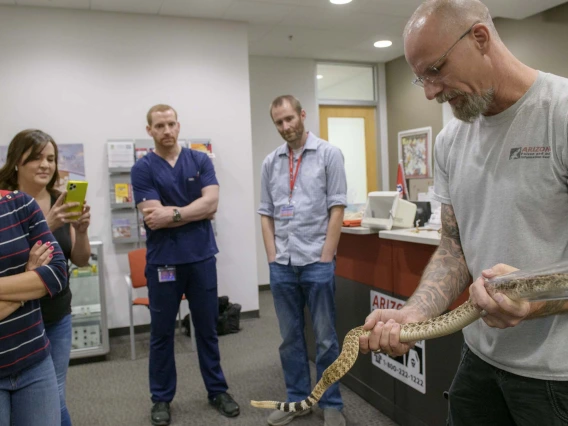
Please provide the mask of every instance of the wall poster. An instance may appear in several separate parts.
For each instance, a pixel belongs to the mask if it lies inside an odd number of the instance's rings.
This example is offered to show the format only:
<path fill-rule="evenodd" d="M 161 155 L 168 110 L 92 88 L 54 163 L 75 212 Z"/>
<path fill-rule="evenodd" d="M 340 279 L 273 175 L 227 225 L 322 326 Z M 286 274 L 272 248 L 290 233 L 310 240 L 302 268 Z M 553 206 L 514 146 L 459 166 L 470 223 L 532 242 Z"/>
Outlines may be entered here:
<path fill-rule="evenodd" d="M 404 171 L 406 179 L 424 178 L 428 178 L 432 177 L 432 127 L 425 127 L 399 132 L 398 135 L 398 155 L 403 164 Z"/>

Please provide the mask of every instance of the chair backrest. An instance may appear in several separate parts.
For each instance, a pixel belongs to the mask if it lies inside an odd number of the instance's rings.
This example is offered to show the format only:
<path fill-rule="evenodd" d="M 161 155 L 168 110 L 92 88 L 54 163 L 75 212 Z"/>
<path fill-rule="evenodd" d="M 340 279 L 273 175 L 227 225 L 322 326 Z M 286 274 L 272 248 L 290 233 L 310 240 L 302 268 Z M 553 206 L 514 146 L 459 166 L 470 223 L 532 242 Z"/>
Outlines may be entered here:
<path fill-rule="evenodd" d="M 128 255 L 132 285 L 135 288 L 143 287 L 147 285 L 145 276 L 146 258 L 146 248 L 141 248 L 129 252 Z"/>

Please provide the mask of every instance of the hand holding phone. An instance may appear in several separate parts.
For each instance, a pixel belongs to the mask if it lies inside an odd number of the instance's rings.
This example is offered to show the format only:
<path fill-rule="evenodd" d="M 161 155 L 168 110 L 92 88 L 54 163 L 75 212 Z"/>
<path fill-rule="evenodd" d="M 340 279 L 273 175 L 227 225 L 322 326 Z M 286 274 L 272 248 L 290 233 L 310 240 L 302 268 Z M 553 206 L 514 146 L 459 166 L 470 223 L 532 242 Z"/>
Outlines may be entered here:
<path fill-rule="evenodd" d="M 84 181 L 74 181 L 72 180 L 67 182 L 67 193 L 65 199 L 65 204 L 70 203 L 80 203 L 72 206 L 67 209 L 67 212 L 71 213 L 75 213 L 72 217 L 78 217 L 82 214 L 83 208 L 85 201 L 88 184 L 88 182 Z"/>
<path fill-rule="evenodd" d="M 46 216 L 46 220 L 49 228 L 52 232 L 58 229 L 66 223 L 77 221 L 83 213 L 87 184 L 87 182 L 77 181 L 71 181 L 67 184 L 67 188 L 73 193 L 70 196 L 68 191 L 63 192 L 58 198 Z M 80 182 L 79 186 L 76 182 Z"/>

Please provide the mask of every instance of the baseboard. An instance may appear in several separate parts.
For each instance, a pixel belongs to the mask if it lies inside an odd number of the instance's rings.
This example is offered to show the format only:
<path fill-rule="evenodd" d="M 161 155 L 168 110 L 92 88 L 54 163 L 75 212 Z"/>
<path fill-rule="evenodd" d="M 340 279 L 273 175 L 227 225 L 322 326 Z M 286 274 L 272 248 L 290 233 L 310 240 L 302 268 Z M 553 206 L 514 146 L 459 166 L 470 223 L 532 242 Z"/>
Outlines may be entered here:
<path fill-rule="evenodd" d="M 259 291 L 269 291 L 270 289 L 270 284 L 264 284 L 257 286 L 259 287 Z"/>
<path fill-rule="evenodd" d="M 105 361 L 107 360 L 107 355 L 101 355 L 97 356 L 91 357 L 78 358 L 70 359 L 69 364 L 71 366 L 86 364 Z"/>
<path fill-rule="evenodd" d="M 259 310 L 251 310 L 253 311 L 241 312 L 240 319 L 251 319 L 260 318 Z"/>
<path fill-rule="evenodd" d="M 109 329 L 109 337 L 116 337 L 128 335 L 130 334 L 130 327 L 122 327 L 116 328 Z M 251 311 L 241 312 L 240 320 L 247 319 L 254 319 L 260 317 L 259 310 L 253 310 Z M 138 325 L 134 326 L 134 334 L 149 333 L 150 331 L 150 324 L 146 324 L 142 325 Z M 177 327 L 177 321 L 176 324 Z"/>

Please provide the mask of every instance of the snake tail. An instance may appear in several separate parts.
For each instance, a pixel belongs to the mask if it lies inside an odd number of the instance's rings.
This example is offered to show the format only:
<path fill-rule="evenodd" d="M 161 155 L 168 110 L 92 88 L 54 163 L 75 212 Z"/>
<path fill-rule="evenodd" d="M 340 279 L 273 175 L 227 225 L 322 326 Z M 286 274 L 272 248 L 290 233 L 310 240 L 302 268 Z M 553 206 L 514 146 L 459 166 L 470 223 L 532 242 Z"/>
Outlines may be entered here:
<path fill-rule="evenodd" d="M 296 412 L 308 410 L 318 402 L 328 388 L 346 374 L 354 364 L 358 356 L 359 336 L 367 332 L 363 331 L 362 327 L 358 327 L 348 332 L 344 340 L 341 354 L 323 373 L 321 378 L 318 382 L 310 395 L 304 400 L 296 402 L 258 401 L 251 401 L 252 406 L 258 408 L 274 409 L 286 412 Z"/>
<path fill-rule="evenodd" d="M 313 393 L 305 399 L 299 402 L 288 402 L 266 401 L 251 401 L 251 406 L 258 408 L 272 409 L 279 410 L 285 412 L 298 412 L 310 409 L 310 408 L 316 404 L 319 399 L 314 398 Z"/>

